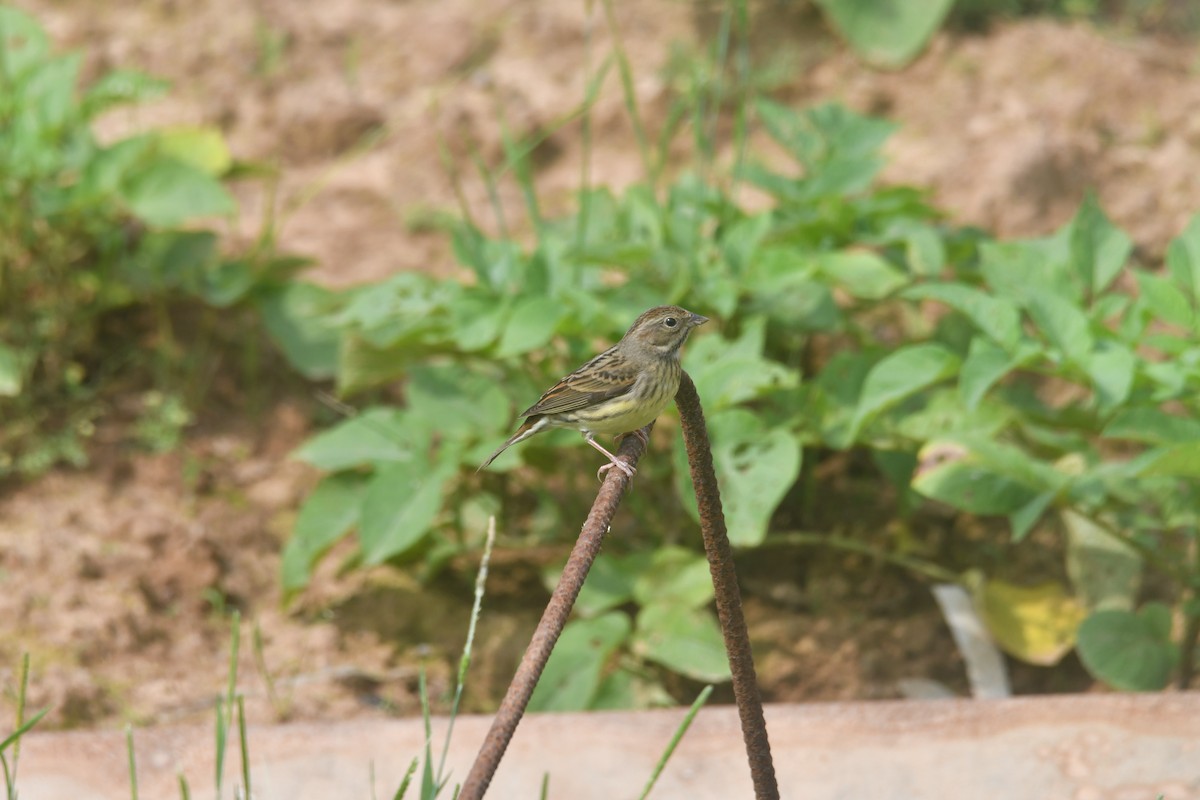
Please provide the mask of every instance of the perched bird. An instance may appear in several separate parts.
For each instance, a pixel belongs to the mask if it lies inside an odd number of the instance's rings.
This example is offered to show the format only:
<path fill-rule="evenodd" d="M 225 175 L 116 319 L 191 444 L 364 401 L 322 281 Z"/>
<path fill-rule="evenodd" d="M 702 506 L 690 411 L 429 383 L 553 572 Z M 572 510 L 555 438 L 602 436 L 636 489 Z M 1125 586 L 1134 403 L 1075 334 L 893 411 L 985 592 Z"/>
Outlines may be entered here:
<path fill-rule="evenodd" d="M 641 429 L 657 418 L 677 392 L 681 376 L 680 351 L 692 329 L 707 322 L 707 318 L 675 306 L 658 306 L 641 314 L 618 343 L 561 379 L 534 404 L 519 416 L 527 418 L 514 434 L 480 466 L 480 470 L 491 464 L 505 449 L 542 431 L 558 428 L 578 429 L 590 445 L 609 458 L 611 463 L 600 467 L 600 474 L 615 466 L 632 478 L 635 470 L 600 445 L 594 438 L 596 434 L 641 434 Z"/>

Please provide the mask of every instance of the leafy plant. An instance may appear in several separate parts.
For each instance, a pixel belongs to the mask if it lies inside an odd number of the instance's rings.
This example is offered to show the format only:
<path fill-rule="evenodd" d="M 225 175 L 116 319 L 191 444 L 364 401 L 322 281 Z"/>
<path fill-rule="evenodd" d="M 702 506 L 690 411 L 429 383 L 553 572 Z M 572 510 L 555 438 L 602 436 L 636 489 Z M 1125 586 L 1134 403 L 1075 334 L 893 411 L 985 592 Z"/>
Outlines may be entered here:
<path fill-rule="evenodd" d="M 149 430 L 186 422 L 186 408 L 172 408 L 190 362 L 179 340 L 171 304 L 193 298 L 221 311 L 225 326 L 233 308 L 302 262 L 275 255 L 267 238 L 236 258 L 221 255 L 217 235 L 196 225 L 198 220 L 229 215 L 235 204 L 221 180 L 237 173 L 220 132 L 209 128 L 171 128 L 135 135 L 104 145 L 91 132 L 94 119 L 115 107 L 156 97 L 166 91 L 165 83 L 131 71 L 108 72 L 78 92 L 79 54 L 55 55 L 37 21 L 17 10 L 0 5 L 0 261 L 0 475 L 36 473 L 61 460 L 79 464 L 85 460 L 84 444 L 105 407 L 102 389 L 135 372 L 159 387 L 147 397 L 166 397 L 142 434 L 165 444 L 174 437 L 169 430 Z"/>

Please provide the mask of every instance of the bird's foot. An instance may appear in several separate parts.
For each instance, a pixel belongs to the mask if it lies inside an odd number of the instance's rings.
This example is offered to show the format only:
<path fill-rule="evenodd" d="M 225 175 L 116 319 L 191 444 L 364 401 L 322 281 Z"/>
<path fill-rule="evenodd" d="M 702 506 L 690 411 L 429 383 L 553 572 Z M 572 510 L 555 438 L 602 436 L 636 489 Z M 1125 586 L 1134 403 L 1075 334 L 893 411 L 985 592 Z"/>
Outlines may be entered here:
<path fill-rule="evenodd" d="M 614 458 L 610 463 L 602 465 L 598 470 L 597 475 L 598 480 L 603 480 L 604 476 L 607 472 L 615 467 L 625 473 L 628 477 L 632 478 L 636 473 L 637 469 L 621 460 Z"/>

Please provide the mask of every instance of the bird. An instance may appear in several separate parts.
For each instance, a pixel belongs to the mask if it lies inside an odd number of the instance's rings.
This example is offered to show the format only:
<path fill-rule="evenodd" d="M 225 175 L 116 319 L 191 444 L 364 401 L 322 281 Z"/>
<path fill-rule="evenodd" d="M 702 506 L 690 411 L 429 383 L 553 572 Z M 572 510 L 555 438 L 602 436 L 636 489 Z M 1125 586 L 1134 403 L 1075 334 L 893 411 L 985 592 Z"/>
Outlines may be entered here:
<path fill-rule="evenodd" d="M 601 353 L 558 381 L 533 405 L 520 414 L 524 421 L 514 434 L 483 462 L 477 472 L 487 467 L 507 448 L 546 430 L 572 427 L 580 432 L 588 443 L 611 461 L 599 469 L 598 477 L 615 466 L 631 478 L 637 470 L 615 456 L 594 439 L 597 434 L 624 435 L 633 434 L 646 441 L 643 428 L 658 417 L 677 392 L 681 378 L 680 351 L 693 329 L 707 322 L 708 318 L 671 304 L 649 309 L 640 315 L 617 344 Z"/>

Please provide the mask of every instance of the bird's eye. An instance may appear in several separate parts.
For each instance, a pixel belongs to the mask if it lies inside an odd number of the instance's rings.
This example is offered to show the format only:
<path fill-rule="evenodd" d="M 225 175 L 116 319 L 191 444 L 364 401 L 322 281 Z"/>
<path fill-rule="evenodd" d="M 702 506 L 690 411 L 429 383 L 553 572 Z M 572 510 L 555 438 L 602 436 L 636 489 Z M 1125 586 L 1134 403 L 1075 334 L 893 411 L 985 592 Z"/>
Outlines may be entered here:
<path fill-rule="evenodd" d="M 669 328 L 673 328 L 677 326 L 678 322 L 676 318 L 672 317 L 668 317 L 664 319 L 664 325 Z"/>

